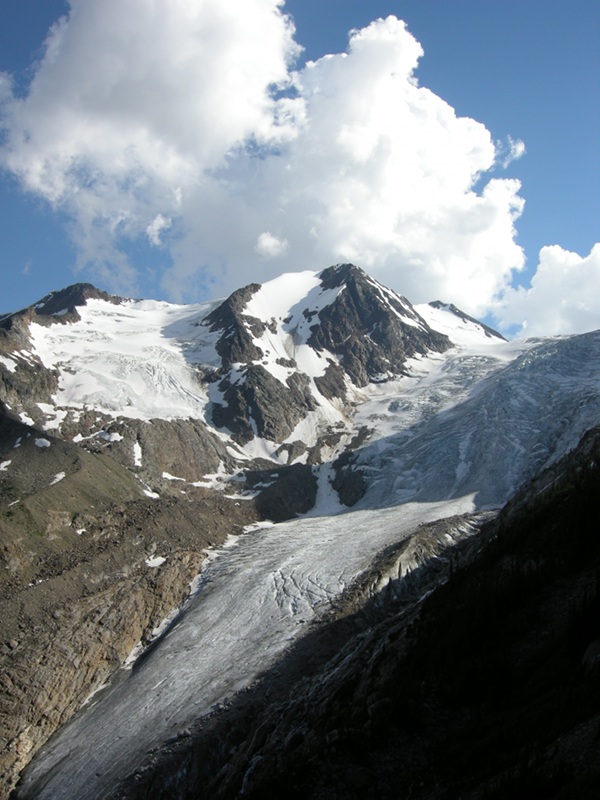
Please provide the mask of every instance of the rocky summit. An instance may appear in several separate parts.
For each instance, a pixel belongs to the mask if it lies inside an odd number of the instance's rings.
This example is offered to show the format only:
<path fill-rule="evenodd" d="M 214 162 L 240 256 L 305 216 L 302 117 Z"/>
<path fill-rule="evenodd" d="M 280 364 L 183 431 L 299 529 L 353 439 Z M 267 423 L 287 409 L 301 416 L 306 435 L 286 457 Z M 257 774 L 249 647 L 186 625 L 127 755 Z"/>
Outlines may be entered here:
<path fill-rule="evenodd" d="M 589 751 L 599 729 L 596 546 L 585 530 L 575 537 L 567 529 L 598 511 L 595 491 L 600 414 L 600 333 L 512 342 L 449 303 L 413 305 L 352 264 L 339 264 L 326 269 L 287 274 L 262 285 L 253 282 L 223 300 L 191 305 L 115 297 L 84 283 L 54 292 L 24 310 L 0 317 L 0 676 L 0 794 L 24 798 L 280 797 L 292 782 L 298 797 L 500 797 L 506 787 L 534 787 L 532 796 L 585 798 L 599 776 L 573 753 Z M 437 647 L 445 663 L 478 664 L 489 685 L 499 677 L 472 640 L 483 640 L 488 621 L 498 638 L 489 644 L 515 682 L 497 695 L 450 668 L 447 692 L 442 666 L 426 660 Z M 525 734 L 509 745 L 499 734 L 486 748 L 481 720 L 488 714 L 498 732 L 510 730 L 499 697 Z M 555 679 L 571 685 L 571 710 L 548 718 L 557 701 L 542 688 Z M 471 748 L 476 738 L 480 755 L 477 765 L 456 757 L 456 770 L 435 749 Z M 501 612 L 519 619 L 514 637 Z M 447 611 L 456 603 L 468 632 Z M 521 713 L 523 695 L 533 698 L 529 712 Z M 537 667 L 552 658 L 550 673 Z"/>

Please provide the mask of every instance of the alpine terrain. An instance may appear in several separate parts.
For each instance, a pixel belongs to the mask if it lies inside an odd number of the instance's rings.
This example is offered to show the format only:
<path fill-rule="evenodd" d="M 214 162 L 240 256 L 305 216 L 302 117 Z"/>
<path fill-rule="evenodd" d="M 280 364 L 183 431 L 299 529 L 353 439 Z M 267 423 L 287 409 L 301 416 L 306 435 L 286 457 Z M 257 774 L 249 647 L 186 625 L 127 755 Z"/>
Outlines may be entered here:
<path fill-rule="evenodd" d="M 192 305 L 120 298 L 81 283 L 50 294 L 28 308 L 0 317 L 0 584 L 1 597 L 0 792 L 18 798 L 300 798 L 593 797 L 600 789 L 600 544 L 598 535 L 600 459 L 600 333 L 511 341 L 443 301 L 415 306 L 349 263 L 242 287 L 223 301 Z"/>

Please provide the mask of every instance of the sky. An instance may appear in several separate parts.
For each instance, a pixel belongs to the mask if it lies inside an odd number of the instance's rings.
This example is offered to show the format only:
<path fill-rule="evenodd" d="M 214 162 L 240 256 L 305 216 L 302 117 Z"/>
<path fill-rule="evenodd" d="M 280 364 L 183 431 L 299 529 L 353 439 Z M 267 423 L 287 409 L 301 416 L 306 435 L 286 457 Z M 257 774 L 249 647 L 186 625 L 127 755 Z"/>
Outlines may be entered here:
<path fill-rule="evenodd" d="M 509 336 L 576 333 L 600 327 L 600 6 L 592 0 L 279 0 L 0 0 L 0 313 L 17 309 L 75 281 L 88 281 L 116 294 L 188 302 L 217 298 L 251 282 L 263 282 L 282 273 L 353 262 L 415 303 L 441 299 L 493 324 Z"/>

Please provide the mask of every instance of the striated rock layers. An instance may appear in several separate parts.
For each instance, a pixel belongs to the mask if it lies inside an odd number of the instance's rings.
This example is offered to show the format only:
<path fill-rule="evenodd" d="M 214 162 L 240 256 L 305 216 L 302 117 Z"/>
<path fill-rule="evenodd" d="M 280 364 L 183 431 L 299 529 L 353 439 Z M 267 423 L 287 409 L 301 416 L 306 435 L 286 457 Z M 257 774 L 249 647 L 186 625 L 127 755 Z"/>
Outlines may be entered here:
<path fill-rule="evenodd" d="M 89 453 L 72 444 L 36 434 L 29 427 L 0 416 L 0 440 L 19 443 L 10 453 L 11 469 L 0 473 L 0 590 L 3 610 L 0 628 L 0 793 L 7 793 L 36 750 L 120 667 L 136 645 L 147 645 L 162 622 L 188 599 L 191 582 L 198 576 L 208 547 L 221 545 L 229 535 L 256 518 L 253 502 L 240 503 L 200 488 L 182 500 L 173 497 L 147 498 L 135 477 L 107 455 Z"/>

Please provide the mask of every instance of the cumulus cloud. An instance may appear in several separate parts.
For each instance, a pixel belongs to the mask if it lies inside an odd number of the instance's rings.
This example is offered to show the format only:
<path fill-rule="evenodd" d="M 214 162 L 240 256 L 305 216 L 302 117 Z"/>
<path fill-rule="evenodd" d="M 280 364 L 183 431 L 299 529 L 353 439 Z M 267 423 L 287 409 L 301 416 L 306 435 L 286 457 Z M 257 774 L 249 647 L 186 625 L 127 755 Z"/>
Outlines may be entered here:
<path fill-rule="evenodd" d="M 122 245 L 152 232 L 156 220 L 182 218 L 184 227 L 191 209 L 185 204 L 191 189 L 211 181 L 210 172 L 221 165 L 230 152 L 250 141 L 257 147 L 273 147 L 293 134 L 294 101 L 286 98 L 280 109 L 273 93 L 290 85 L 289 65 L 299 52 L 290 20 L 281 12 L 279 0 L 102 0 L 69 0 L 70 12 L 52 27 L 45 42 L 45 51 L 25 97 L 13 96 L 6 76 L 0 83 L 5 141 L 1 155 L 3 165 L 20 178 L 25 188 L 40 195 L 69 215 L 81 266 L 89 265 L 114 283 L 135 281 L 135 270 Z"/>
<path fill-rule="evenodd" d="M 199 293 L 223 293 L 250 281 L 263 281 L 286 270 L 319 269 L 339 261 L 353 261 L 416 302 L 442 297 L 479 316 L 496 307 L 525 259 L 515 240 L 515 224 L 524 207 L 518 180 L 496 177 L 495 169 L 524 154 L 524 143 L 509 138 L 504 145 L 494 144 L 488 130 L 479 122 L 460 116 L 442 99 L 417 82 L 416 71 L 424 50 L 401 21 L 392 16 L 350 33 L 348 52 L 325 56 L 298 69 L 299 44 L 280 0 L 137 0 L 69 0 L 70 12 L 50 29 L 44 53 L 25 96 L 12 96 L 9 79 L 2 80 L 3 164 L 30 190 L 67 213 L 80 267 L 95 273 L 110 287 L 121 291 L 137 283 L 136 243 L 161 244 L 166 258 L 162 274 L 162 289 L 173 299 L 198 299 Z"/>
<path fill-rule="evenodd" d="M 594 330 L 600 328 L 600 244 L 596 244 L 587 257 L 582 257 L 557 245 L 547 246 L 541 249 L 538 266 L 529 288 L 519 287 L 506 290 L 496 314 L 504 327 L 519 325 L 519 335 L 530 336 L 578 333 Z"/>
<path fill-rule="evenodd" d="M 258 238 L 254 251 L 265 258 L 275 258 L 283 254 L 288 249 L 288 241 L 280 239 L 268 232 L 262 232 Z"/>

